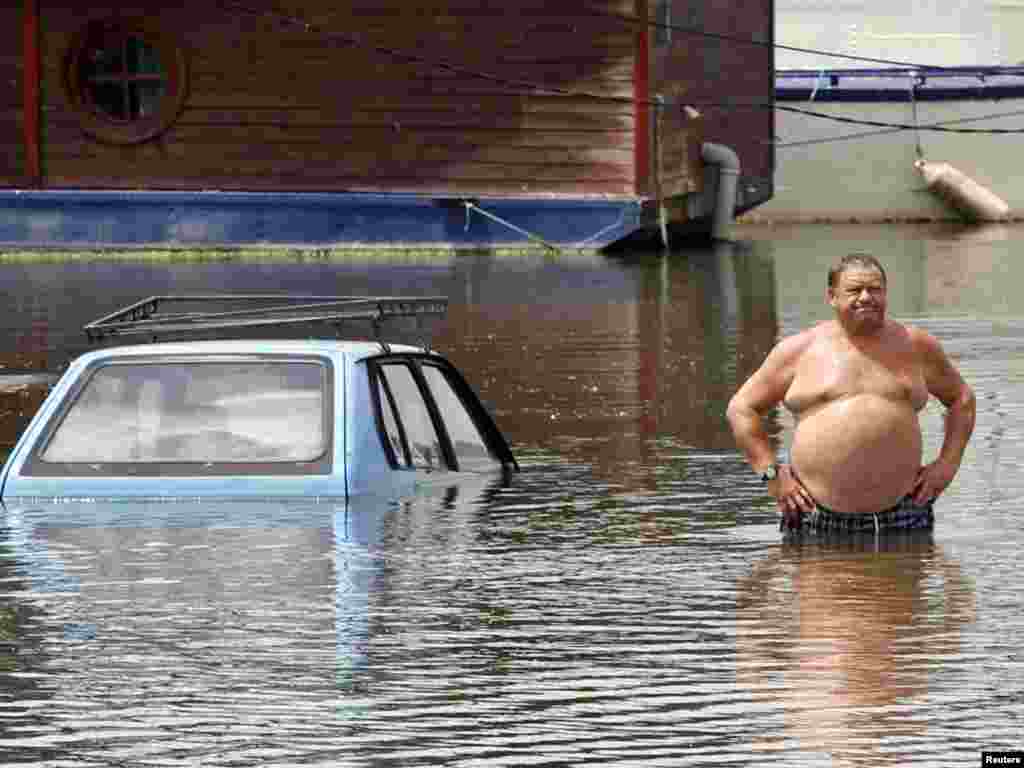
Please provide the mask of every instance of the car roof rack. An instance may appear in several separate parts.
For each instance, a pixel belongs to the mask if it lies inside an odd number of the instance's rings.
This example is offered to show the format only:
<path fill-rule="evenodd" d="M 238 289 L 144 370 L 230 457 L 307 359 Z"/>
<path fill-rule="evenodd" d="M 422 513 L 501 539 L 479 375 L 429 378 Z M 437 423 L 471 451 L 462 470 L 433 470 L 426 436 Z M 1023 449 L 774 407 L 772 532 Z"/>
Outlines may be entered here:
<path fill-rule="evenodd" d="M 151 296 L 91 322 L 82 328 L 91 342 L 123 336 L 147 336 L 155 339 L 161 335 L 212 334 L 221 339 L 226 333 L 265 328 L 286 328 L 290 326 L 322 324 L 333 325 L 337 334 L 344 323 L 357 320 L 369 320 L 379 336 L 381 323 L 391 318 L 444 315 L 448 305 L 447 297 L 338 296 L 275 294 L 202 294 L 188 295 Z M 169 307 L 180 311 L 166 311 Z"/>

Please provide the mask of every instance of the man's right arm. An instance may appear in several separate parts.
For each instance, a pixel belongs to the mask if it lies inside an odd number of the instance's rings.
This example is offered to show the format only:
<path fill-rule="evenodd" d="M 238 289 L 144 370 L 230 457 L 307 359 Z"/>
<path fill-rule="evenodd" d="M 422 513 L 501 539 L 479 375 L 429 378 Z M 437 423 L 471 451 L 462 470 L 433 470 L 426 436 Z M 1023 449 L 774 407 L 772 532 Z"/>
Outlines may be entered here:
<path fill-rule="evenodd" d="M 798 335 L 785 339 L 772 350 L 762 365 L 741 387 L 729 402 L 726 414 L 737 445 L 758 475 L 776 462 L 776 451 L 764 427 L 764 416 L 782 402 L 795 375 L 797 361 L 811 339 L 810 333 L 806 331 Z M 813 510 L 814 503 L 810 496 L 794 477 L 787 466 L 780 470 L 778 478 L 768 483 L 768 491 L 776 500 L 786 523 L 799 525 L 799 512 Z"/>
<path fill-rule="evenodd" d="M 793 337 L 782 341 L 771 351 L 761 366 L 740 388 L 731 399 L 726 410 L 726 416 L 738 446 L 754 469 L 759 472 L 775 463 L 775 452 L 764 426 L 764 416 L 782 402 L 794 377 L 798 337 Z"/>

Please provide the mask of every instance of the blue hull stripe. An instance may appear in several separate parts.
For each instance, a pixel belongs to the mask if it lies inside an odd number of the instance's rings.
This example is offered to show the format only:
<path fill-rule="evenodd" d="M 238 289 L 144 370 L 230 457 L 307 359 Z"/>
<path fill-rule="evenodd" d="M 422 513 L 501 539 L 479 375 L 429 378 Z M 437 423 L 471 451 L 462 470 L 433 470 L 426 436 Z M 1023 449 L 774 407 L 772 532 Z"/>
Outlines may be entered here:
<path fill-rule="evenodd" d="M 297 245 L 314 246 L 378 245 L 489 246 L 528 244 L 530 240 L 520 229 L 551 243 L 599 248 L 626 237 L 641 228 L 641 198 L 445 198 L 405 194 L 349 193 L 311 193 L 0 190 L 0 243 L 17 246 L 83 246 L 92 247 Z M 469 199 L 491 217 L 467 210 L 464 200 Z"/>

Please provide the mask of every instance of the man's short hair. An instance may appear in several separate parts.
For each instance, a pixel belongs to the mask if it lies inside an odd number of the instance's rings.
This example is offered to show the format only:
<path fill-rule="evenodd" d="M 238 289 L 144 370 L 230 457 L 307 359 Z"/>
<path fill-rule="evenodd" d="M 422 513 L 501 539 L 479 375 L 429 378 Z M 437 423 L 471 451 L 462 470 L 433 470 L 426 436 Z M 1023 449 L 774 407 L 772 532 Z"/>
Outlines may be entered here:
<path fill-rule="evenodd" d="M 875 269 L 881 274 L 883 285 L 887 285 L 887 278 L 885 270 L 877 258 L 867 252 L 855 252 L 843 256 L 838 262 L 829 269 L 827 285 L 829 291 L 833 291 L 842 273 L 850 268 Z"/>

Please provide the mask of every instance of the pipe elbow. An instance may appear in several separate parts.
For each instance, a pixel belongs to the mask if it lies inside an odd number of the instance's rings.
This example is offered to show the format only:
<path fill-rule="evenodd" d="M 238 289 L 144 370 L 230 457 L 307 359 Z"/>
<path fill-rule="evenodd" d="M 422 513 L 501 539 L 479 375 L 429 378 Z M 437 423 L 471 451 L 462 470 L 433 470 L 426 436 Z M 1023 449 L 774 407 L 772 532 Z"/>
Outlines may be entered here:
<path fill-rule="evenodd" d="M 717 165 L 724 171 L 740 172 L 740 164 L 738 156 L 735 151 L 726 145 L 708 142 L 701 144 L 701 157 L 704 162 Z"/>
<path fill-rule="evenodd" d="M 701 146 L 701 158 L 709 167 L 714 166 L 716 170 L 708 170 L 708 174 L 715 178 L 709 181 L 708 194 L 710 198 L 705 202 L 710 206 L 711 220 L 711 237 L 722 241 L 728 239 L 729 226 L 735 214 L 737 199 L 737 191 L 740 173 L 740 165 L 738 156 L 734 150 L 726 145 L 704 142 Z"/>

